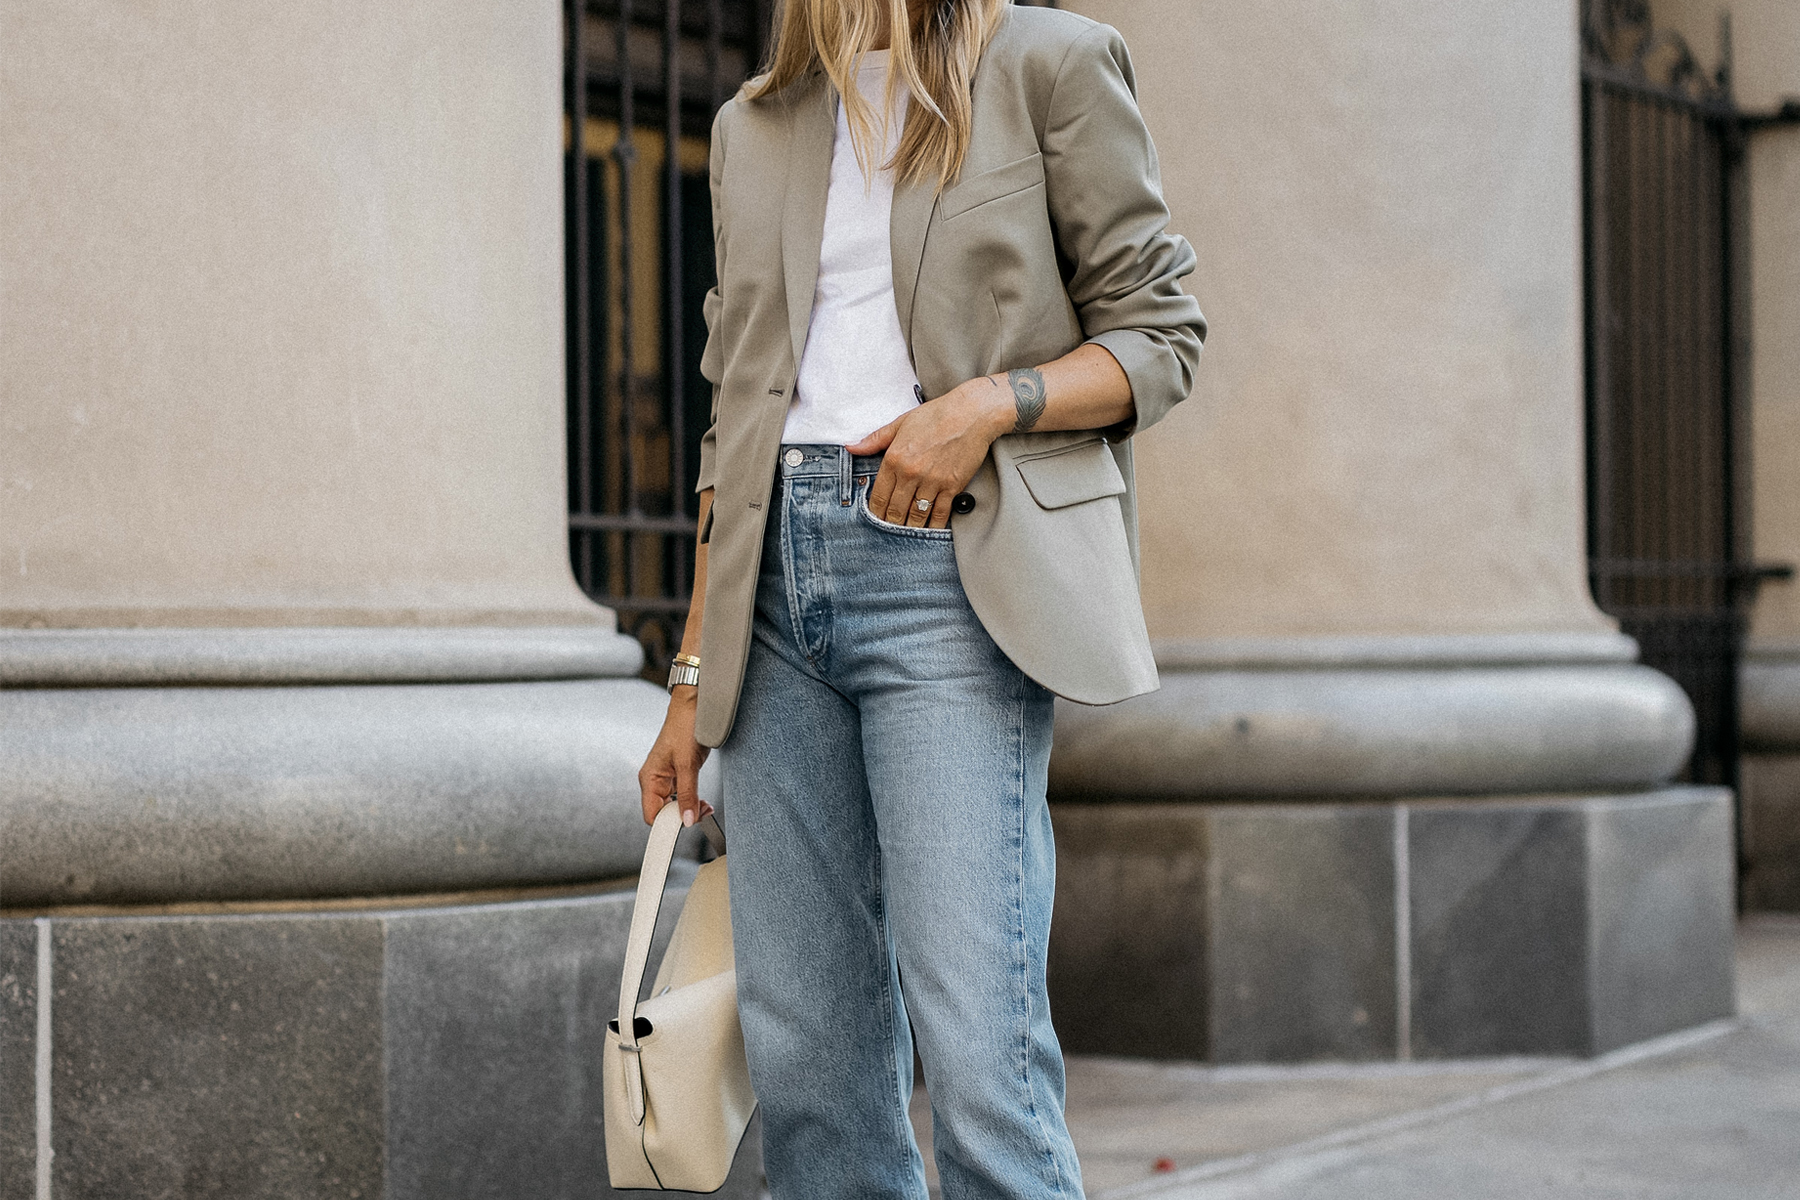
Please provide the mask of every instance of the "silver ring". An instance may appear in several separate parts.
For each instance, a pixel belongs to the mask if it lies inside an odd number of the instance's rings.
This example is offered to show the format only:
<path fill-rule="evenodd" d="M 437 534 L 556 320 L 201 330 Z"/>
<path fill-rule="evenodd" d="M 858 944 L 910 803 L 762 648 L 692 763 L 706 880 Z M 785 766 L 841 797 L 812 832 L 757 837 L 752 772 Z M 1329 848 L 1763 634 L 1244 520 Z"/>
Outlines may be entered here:
<path fill-rule="evenodd" d="M 933 506 L 932 500 L 925 498 L 920 498 L 915 501 L 915 508 L 922 513 L 929 513 Z"/>

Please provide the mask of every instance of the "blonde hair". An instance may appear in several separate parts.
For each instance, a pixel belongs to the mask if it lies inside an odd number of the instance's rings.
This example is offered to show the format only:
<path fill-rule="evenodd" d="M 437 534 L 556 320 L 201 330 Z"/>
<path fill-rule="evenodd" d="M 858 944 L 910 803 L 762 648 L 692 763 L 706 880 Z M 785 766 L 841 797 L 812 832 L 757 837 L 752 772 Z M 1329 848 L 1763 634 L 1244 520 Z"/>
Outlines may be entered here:
<path fill-rule="evenodd" d="M 911 91 L 911 101 L 897 148 L 888 164 L 901 181 L 911 183 L 934 178 L 940 188 L 956 178 L 967 152 L 972 128 L 972 79 L 982 53 L 1000 24 L 1010 0 L 928 0 L 928 13 L 918 29 L 912 27 L 907 0 L 785 0 L 768 69 L 746 86 L 746 95 L 754 100 L 779 92 L 810 71 L 822 68 L 838 91 L 858 161 L 866 175 L 872 175 L 874 157 L 885 145 L 885 122 L 855 84 L 857 69 L 881 31 L 883 11 L 890 31 L 891 63 L 884 102 L 888 112 L 901 82 Z"/>

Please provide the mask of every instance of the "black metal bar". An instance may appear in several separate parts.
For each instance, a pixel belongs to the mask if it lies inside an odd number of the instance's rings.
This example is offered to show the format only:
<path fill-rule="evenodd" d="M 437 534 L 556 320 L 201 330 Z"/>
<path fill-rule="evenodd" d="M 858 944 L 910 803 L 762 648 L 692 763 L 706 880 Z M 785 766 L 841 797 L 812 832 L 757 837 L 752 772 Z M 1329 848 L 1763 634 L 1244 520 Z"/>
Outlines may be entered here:
<path fill-rule="evenodd" d="M 772 34 L 774 0 L 750 0 L 752 15 L 752 36 L 753 48 L 751 73 L 754 75 L 762 67 L 764 58 L 768 55 Z"/>
<path fill-rule="evenodd" d="M 632 0 L 617 0 L 615 31 L 617 91 L 619 123 L 614 155 L 618 173 L 619 270 L 616 285 L 619 305 L 620 341 L 617 430 L 623 508 L 633 516 L 640 512 L 636 439 L 638 395 L 634 345 L 636 330 L 633 228 L 635 145 L 635 83 L 630 44 Z M 638 545 L 631 530 L 618 530 L 610 541 L 618 549 L 616 577 L 622 577 L 621 592 L 627 596 L 638 594 Z"/>
<path fill-rule="evenodd" d="M 1673 86 L 1658 83 L 1634 72 L 1630 69 L 1585 59 L 1580 67 L 1583 77 L 1621 93 L 1689 111 L 1708 120 L 1727 122 L 1736 120 L 1736 110 L 1729 102 L 1713 97 L 1692 95 Z"/>
<path fill-rule="evenodd" d="M 1778 108 L 1763 113 L 1740 113 L 1735 122 L 1743 132 L 1754 132 L 1769 128 L 1800 124 L 1800 98 L 1788 97 L 1783 99 Z"/>
<path fill-rule="evenodd" d="M 1643 244 L 1647 290 L 1646 325 L 1639 333 L 1653 387 L 1646 389 L 1647 408 L 1657 425 L 1655 441 L 1646 446 L 1653 461 L 1644 478 L 1658 480 L 1670 493 L 1661 520 L 1649 522 L 1646 529 L 1655 539 L 1653 554 L 1667 560 L 1681 556 L 1685 520 L 1691 516 L 1681 494 L 1689 481 L 1682 472 L 1683 408 L 1676 390 L 1674 350 L 1680 333 L 1673 318 L 1673 265 L 1679 260 L 1678 246 L 1674 244 L 1671 125 L 1667 112 L 1654 109 L 1647 111 L 1651 147 L 1646 160 L 1646 192 L 1652 213 Z M 1673 599 L 1668 588 L 1656 588 L 1666 601 Z M 1656 511 L 1647 504 L 1644 512 Z"/>
<path fill-rule="evenodd" d="M 724 102 L 720 69 L 720 62 L 722 46 L 723 20 L 722 0 L 707 0 L 705 52 L 705 58 L 708 83 L 708 110 L 717 111 Z"/>
<path fill-rule="evenodd" d="M 1719 781 L 1731 787 L 1734 795 L 1734 836 L 1740 881 L 1750 876 L 1741 786 L 1741 715 L 1740 672 L 1748 625 L 1748 607 L 1764 579 L 1780 577 L 1752 562 L 1748 468 L 1749 464 L 1748 341 L 1748 289 L 1739 283 L 1740 232 L 1747 224 L 1747 192 L 1738 190 L 1742 169 L 1743 114 L 1737 109 L 1734 92 L 1733 42 L 1730 13 L 1720 13 L 1721 91 L 1732 117 L 1707 144 L 1706 185 L 1712 209 L 1714 242 L 1709 248 L 1716 272 L 1714 303 L 1718 322 L 1711 346 L 1716 363 L 1720 420 L 1719 511 L 1722 556 L 1735 568 L 1719 590 L 1718 604 L 1734 618 L 1725 632 L 1725 677 L 1721 691 Z"/>
<path fill-rule="evenodd" d="M 1762 578 L 1789 578 L 1793 572 L 1792 565 L 1776 563 L 1754 564 L 1728 561 L 1706 560 L 1679 561 L 1673 560 L 1624 560 L 1590 559 L 1588 569 L 1592 575 L 1624 575 L 1650 577 L 1727 579 Z"/>
<path fill-rule="evenodd" d="M 1640 309 L 1647 291 L 1640 273 L 1646 256 L 1643 244 L 1642 164 L 1648 156 L 1643 150 L 1643 112 L 1640 106 L 1624 105 L 1627 127 L 1627 181 L 1621 218 L 1625 228 L 1623 287 L 1625 303 L 1621 307 L 1622 357 L 1627 363 L 1623 385 L 1617 399 L 1628 416 L 1627 440 L 1624 446 L 1629 468 L 1628 508 L 1621 515 L 1627 523 L 1626 545 L 1634 556 L 1646 553 L 1643 524 L 1637 517 L 1646 510 L 1641 493 L 1643 479 L 1649 474 L 1647 420 L 1643 397 L 1650 390 L 1639 331 Z M 1630 600 L 1640 600 L 1637 589 L 1630 589 Z"/>
<path fill-rule="evenodd" d="M 1753 556 L 1750 492 L 1751 442 L 1749 382 L 1751 318 L 1748 260 L 1748 191 L 1742 114 L 1736 126 L 1728 127 L 1715 146 L 1714 184 L 1719 212 L 1717 222 L 1718 304 L 1720 316 L 1718 355 L 1728 450 L 1724 493 L 1726 527 L 1731 540 L 1728 551 L 1734 561 L 1748 562 Z M 1730 55 L 1730 16 L 1721 13 L 1723 46 Z M 1733 81 L 1729 70 L 1724 77 L 1728 95 Z"/>
<path fill-rule="evenodd" d="M 599 594 L 592 597 L 596 602 L 618 610 L 623 616 L 646 612 L 684 614 L 692 605 L 689 597 L 651 596 L 618 596 Z M 667 663 L 662 667 L 666 671 Z"/>
<path fill-rule="evenodd" d="M 663 55 L 665 126 L 664 167 L 665 208 L 663 233 L 666 249 L 664 297 L 665 320 L 664 341 L 666 358 L 664 388 L 670 480 L 670 512 L 686 514 L 685 427 L 682 290 L 683 276 L 679 46 L 681 0 L 665 0 Z M 674 554 L 671 564 L 673 590 L 679 595 L 689 591 L 688 566 L 683 555 Z"/>
<path fill-rule="evenodd" d="M 607 513 L 572 513 L 568 519 L 572 530 L 603 532 L 618 532 L 630 534 L 660 534 L 696 536 L 696 522 L 686 515 L 670 516 L 659 516 L 644 514 Z"/>
<path fill-rule="evenodd" d="M 638 398 L 634 342 L 636 333 L 633 268 L 633 168 L 636 157 L 634 80 L 629 45 L 632 0 L 618 0 L 615 31 L 617 50 L 619 128 L 614 154 L 618 172 L 619 269 L 616 284 L 620 314 L 619 429 L 625 511 L 635 514 L 641 512 L 634 435 Z M 629 546 L 625 547 L 626 593 L 636 592 L 632 582 L 635 564 Z"/>

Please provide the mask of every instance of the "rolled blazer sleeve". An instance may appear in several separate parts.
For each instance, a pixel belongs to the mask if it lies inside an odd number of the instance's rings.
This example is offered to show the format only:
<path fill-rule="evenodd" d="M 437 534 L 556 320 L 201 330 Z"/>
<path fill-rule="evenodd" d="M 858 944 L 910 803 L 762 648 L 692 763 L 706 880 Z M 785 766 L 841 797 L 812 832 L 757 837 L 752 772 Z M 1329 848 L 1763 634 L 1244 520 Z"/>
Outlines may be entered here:
<path fill-rule="evenodd" d="M 1068 276 L 1067 290 L 1087 339 L 1106 348 L 1119 362 L 1131 384 L 1136 418 L 1119 429 L 1123 435 L 1151 426 L 1190 393 L 1207 325 L 1197 302 L 1184 291 L 1179 281 L 1194 270 L 1196 258 L 1187 240 L 1166 230 L 1170 215 L 1163 199 L 1157 155 L 1136 101 L 1135 78 L 1124 42 L 1113 28 L 1100 24 L 1071 44 L 1058 70 L 1041 141 L 1048 206 Z"/>
<path fill-rule="evenodd" d="M 707 338 L 700 363 L 702 376 L 713 384 L 710 423 L 700 442 L 700 461 L 694 489 L 697 494 L 715 487 L 717 468 L 717 428 L 721 383 L 724 372 L 724 354 L 721 321 L 722 301 L 719 282 L 715 282 L 704 298 L 703 314 L 707 330 Z M 710 147 L 709 173 L 715 253 L 715 280 L 724 280 L 726 243 L 721 198 L 721 187 L 725 150 L 725 116 L 728 106 L 715 117 Z"/>

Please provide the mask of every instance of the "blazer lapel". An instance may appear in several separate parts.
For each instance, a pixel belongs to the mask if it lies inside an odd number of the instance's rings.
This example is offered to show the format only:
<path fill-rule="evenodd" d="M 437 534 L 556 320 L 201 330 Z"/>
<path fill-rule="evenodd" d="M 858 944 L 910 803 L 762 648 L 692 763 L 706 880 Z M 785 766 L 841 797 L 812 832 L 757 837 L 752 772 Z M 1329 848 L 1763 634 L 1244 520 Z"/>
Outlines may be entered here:
<path fill-rule="evenodd" d="M 789 166 L 782 224 L 782 257 L 794 364 L 797 371 L 805 343 L 816 287 L 829 184 L 836 115 L 833 89 L 823 82 L 822 72 L 794 99 L 789 144 Z"/>
<path fill-rule="evenodd" d="M 890 245 L 895 303 L 903 337 L 911 355 L 913 312 L 926 238 L 938 195 L 935 180 L 895 186 L 890 221 Z"/>

